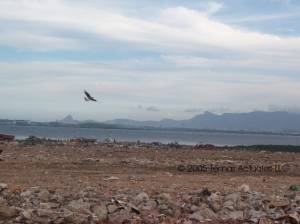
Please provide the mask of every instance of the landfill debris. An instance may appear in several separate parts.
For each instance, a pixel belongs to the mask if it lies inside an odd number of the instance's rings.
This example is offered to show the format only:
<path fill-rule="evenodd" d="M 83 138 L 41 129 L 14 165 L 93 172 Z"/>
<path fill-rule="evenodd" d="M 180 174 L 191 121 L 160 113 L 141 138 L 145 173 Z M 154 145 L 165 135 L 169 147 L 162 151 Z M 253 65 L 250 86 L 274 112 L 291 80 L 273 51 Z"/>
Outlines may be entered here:
<path fill-rule="evenodd" d="M 22 191 L 12 191 L 10 187 L 4 183 L 0 183 L 0 223 L 112 223 L 149 223 L 150 219 L 156 223 L 186 223 L 190 224 L 197 223 L 220 223 L 269 224 L 299 224 L 300 220 L 300 203 L 290 204 L 284 210 L 281 206 L 273 207 L 269 207 L 267 202 L 265 202 L 264 194 L 250 190 L 246 192 L 238 190 L 231 193 L 217 192 L 213 192 L 206 188 L 200 190 L 195 192 L 181 192 L 181 197 L 169 193 L 151 194 L 151 197 L 147 192 L 129 191 L 119 189 L 114 196 L 107 196 L 97 193 L 97 188 L 87 187 L 77 194 L 70 194 L 66 192 L 51 190 L 45 188 L 35 187 L 29 188 Z M 210 206 L 214 203 L 219 203 L 220 207 L 217 211 Z M 245 204 L 244 208 L 239 207 L 241 203 Z"/>
<path fill-rule="evenodd" d="M 112 177 L 103 178 L 104 181 L 110 181 L 119 180 L 120 178 L 114 176 L 110 176 Z"/>
<path fill-rule="evenodd" d="M 0 141 L 5 141 L 9 142 L 14 141 L 15 137 L 16 136 L 4 134 L 0 134 Z"/>

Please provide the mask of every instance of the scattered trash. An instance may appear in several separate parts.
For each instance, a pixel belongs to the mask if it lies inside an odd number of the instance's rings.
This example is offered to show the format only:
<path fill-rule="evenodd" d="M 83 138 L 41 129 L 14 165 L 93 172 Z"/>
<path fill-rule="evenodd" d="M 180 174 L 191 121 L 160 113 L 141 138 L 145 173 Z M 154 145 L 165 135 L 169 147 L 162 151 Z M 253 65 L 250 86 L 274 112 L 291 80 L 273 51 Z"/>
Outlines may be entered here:
<path fill-rule="evenodd" d="M 291 185 L 290 184 L 289 190 L 292 191 L 298 191 L 299 189 L 299 185 L 295 184 Z"/>
<path fill-rule="evenodd" d="M 73 143 L 80 145 L 87 145 L 85 146 L 89 145 L 92 145 L 97 143 L 97 139 L 80 138 L 79 138 L 74 138 L 76 139 L 71 139 L 70 142 Z"/>
<path fill-rule="evenodd" d="M 0 134 L 0 141 L 5 141 L 9 142 L 14 141 L 15 137 L 15 136 L 12 135 Z"/>
<path fill-rule="evenodd" d="M 108 181 L 119 180 L 120 178 L 113 176 L 107 178 L 103 178 L 104 181 Z"/>

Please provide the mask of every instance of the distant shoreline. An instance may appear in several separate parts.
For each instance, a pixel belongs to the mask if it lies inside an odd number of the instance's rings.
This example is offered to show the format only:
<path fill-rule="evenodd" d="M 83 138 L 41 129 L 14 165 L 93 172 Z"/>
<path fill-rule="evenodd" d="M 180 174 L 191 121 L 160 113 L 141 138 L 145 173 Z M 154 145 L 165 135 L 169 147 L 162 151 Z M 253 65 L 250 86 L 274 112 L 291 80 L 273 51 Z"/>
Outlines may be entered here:
<path fill-rule="evenodd" d="M 42 122 L 38 124 L 36 122 L 33 124 L 1 124 L 0 122 L 0 125 L 6 126 L 25 127 L 51 127 L 74 128 L 91 129 L 124 130 L 144 130 L 167 131 L 173 131 L 178 132 L 182 131 L 187 132 L 194 132 L 217 133 L 240 134 L 266 135 L 285 136 L 287 136 L 300 137 L 300 133 L 285 132 L 259 131 L 236 130 L 231 130 L 209 129 L 204 129 L 182 128 L 172 128 L 164 127 L 166 128 L 148 127 L 130 127 L 119 125 L 106 124 L 98 123 L 92 124 L 88 123 L 72 124 L 58 123 L 54 122 L 48 123 L 42 123 Z"/>

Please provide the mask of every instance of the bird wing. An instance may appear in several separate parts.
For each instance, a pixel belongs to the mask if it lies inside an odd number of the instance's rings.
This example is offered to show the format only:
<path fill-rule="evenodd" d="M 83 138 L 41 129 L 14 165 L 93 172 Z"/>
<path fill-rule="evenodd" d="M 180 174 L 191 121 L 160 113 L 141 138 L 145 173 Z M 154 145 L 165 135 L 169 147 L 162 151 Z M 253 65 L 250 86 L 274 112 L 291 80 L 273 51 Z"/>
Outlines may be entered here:
<path fill-rule="evenodd" d="M 87 98 L 91 99 L 92 98 L 90 94 L 85 90 L 84 91 L 84 92 L 87 97 Z"/>

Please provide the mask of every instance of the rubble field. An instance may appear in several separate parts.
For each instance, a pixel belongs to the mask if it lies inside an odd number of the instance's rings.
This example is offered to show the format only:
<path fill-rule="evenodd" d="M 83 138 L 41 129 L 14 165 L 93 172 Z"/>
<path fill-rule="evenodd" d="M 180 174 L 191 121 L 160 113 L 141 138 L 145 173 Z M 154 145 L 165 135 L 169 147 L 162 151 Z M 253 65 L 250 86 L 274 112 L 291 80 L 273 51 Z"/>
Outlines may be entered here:
<path fill-rule="evenodd" d="M 261 224 L 278 223 L 300 223 L 300 153 L 292 152 L 251 151 L 240 148 L 220 148 L 209 145 L 197 146 L 183 146 L 176 144 L 163 145 L 156 143 L 149 144 L 141 143 L 94 143 L 90 144 L 69 142 L 19 141 L 0 143 L 0 223 L 93 223 L 97 224 L 104 223 L 182 223 L 186 224 L 203 223 L 257 223 Z"/>

